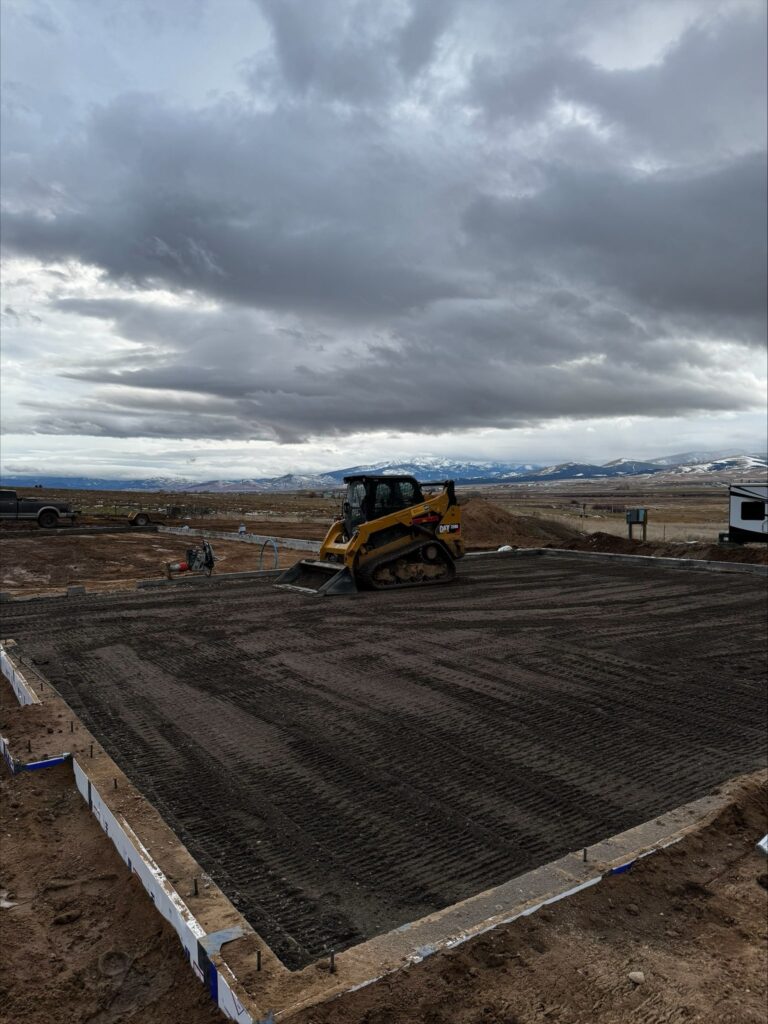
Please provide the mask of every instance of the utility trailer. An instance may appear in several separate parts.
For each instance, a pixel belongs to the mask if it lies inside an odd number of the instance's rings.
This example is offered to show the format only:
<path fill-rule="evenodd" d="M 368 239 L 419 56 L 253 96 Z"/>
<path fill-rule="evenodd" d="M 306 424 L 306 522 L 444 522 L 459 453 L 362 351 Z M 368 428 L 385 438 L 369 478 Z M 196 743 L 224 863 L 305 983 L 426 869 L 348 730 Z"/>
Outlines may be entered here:
<path fill-rule="evenodd" d="M 729 524 L 728 533 L 720 535 L 722 540 L 740 544 L 755 542 L 768 542 L 768 482 L 746 482 L 729 485 Z"/>

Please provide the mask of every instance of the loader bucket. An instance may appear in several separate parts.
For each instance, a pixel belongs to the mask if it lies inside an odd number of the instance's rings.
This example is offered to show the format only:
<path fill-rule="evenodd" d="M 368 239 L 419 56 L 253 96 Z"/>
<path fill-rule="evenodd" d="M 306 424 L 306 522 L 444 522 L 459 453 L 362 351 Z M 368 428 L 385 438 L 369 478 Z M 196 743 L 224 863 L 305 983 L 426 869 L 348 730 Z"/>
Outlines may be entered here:
<path fill-rule="evenodd" d="M 338 563 L 305 559 L 298 562 L 279 576 L 275 582 L 275 586 L 311 594 L 324 595 L 340 595 L 357 593 L 357 587 L 353 576 L 348 568 Z"/>

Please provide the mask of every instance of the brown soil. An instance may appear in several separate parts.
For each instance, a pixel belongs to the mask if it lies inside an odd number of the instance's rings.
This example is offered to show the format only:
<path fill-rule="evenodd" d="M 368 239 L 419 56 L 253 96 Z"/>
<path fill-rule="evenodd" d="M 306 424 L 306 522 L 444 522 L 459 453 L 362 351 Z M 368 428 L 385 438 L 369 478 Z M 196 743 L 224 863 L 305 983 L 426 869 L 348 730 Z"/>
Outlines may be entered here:
<path fill-rule="evenodd" d="M 768 544 L 740 546 L 699 543 L 649 542 L 645 543 L 603 532 L 597 532 L 587 535 L 568 525 L 542 517 L 514 513 L 481 497 L 475 497 L 462 504 L 462 530 L 468 550 L 494 549 L 506 544 L 515 547 L 552 547 L 560 549 L 632 554 L 656 557 L 669 557 L 768 564 Z"/>
<path fill-rule="evenodd" d="M 766 858 L 755 851 L 755 840 L 766 832 L 766 787 L 754 780 L 737 788 L 732 802 L 713 822 L 667 850 L 640 861 L 635 867 L 571 898 L 447 953 L 435 956 L 378 984 L 299 1015 L 295 1024 L 632 1024 L 765 1024 L 768 993 Z M 642 971 L 643 979 L 635 984 L 629 974 Z"/>
<path fill-rule="evenodd" d="M 333 519 L 332 515 L 318 522 L 280 516 L 261 519 L 244 518 L 238 519 L 207 518 L 190 520 L 190 528 L 211 529 L 235 532 L 241 522 L 245 523 L 249 533 L 267 536 L 314 540 L 323 540 Z"/>
<path fill-rule="evenodd" d="M 498 505 L 481 497 L 475 497 L 462 504 L 462 534 L 468 550 L 494 548 L 507 544 L 514 547 L 534 547 L 548 544 L 560 546 L 579 539 L 581 535 L 577 530 L 554 521 L 510 512 Z"/>
<path fill-rule="evenodd" d="M 0 958 L 0 1023 L 5 1024 L 176 1024 L 216 1024 L 222 1020 L 203 987 L 195 981 L 174 931 L 165 923 L 97 823 L 75 787 L 71 767 L 66 765 L 37 774 L 10 775 L 0 764 L 0 895 L 15 906 L 0 908 L 2 951 Z M 9 687 L 0 676 L 2 703 L 16 703 Z"/>
<path fill-rule="evenodd" d="M 3 635 L 19 640 L 21 653 L 34 657 L 72 707 L 279 956 L 292 968 L 312 961 L 329 948 L 342 949 L 509 879 L 537 865 L 639 823 L 765 762 L 763 582 L 750 576 L 681 573 L 671 569 L 531 558 L 465 561 L 454 585 L 341 599 L 307 599 L 254 580 L 197 588 L 8 604 L 3 610 Z"/>
<path fill-rule="evenodd" d="M 733 798 L 717 818 L 666 851 L 643 860 L 631 870 L 545 910 L 384 979 L 378 984 L 299 1014 L 294 1024 L 698 1024 L 765 1024 L 768 959 L 766 952 L 766 858 L 754 851 L 755 840 L 766 831 L 766 792 L 756 779 L 732 786 Z M 67 767 L 11 778 L 0 764 L 0 891 L 14 907 L 0 909 L 3 954 L 0 958 L 0 1023 L 15 1024 L 210 1024 L 223 1020 L 191 973 L 175 934 L 161 919 L 85 806 Z M 16 705 L 9 688 L 0 678 L 0 707 Z M 635 985 L 628 974 L 640 970 L 645 980 Z"/>
<path fill-rule="evenodd" d="M 575 539 L 556 544 L 546 545 L 567 549 L 664 557 L 685 558 L 746 563 L 768 564 L 768 544 L 736 546 L 718 544 L 668 543 L 634 541 L 603 532 L 597 532 L 587 536 L 578 535 Z"/>
<path fill-rule="evenodd" d="M 131 589 L 139 579 L 161 576 L 164 561 L 183 559 L 187 545 L 198 543 L 197 529 L 236 530 L 239 521 L 245 521 L 249 532 L 270 536 L 322 540 L 330 522 L 300 520 L 285 513 L 258 520 L 208 517 L 191 522 L 190 538 L 157 534 L 51 534 L 26 524 L 0 534 L 0 588 L 16 596 L 59 592 L 69 584 L 83 584 L 94 590 Z M 587 536 L 571 526 L 543 517 L 512 512 L 482 497 L 473 497 L 462 504 L 463 535 L 468 550 L 493 550 L 507 544 L 513 547 L 541 547 L 768 564 L 768 545 L 734 547 L 713 544 L 641 543 L 599 531 Z M 218 573 L 259 569 L 259 546 L 214 539 Z M 280 548 L 279 567 L 290 566 L 307 553 Z M 274 562 L 271 548 L 265 548 L 262 568 L 273 568 Z"/>
<path fill-rule="evenodd" d="M 87 589 L 112 590 L 132 588 L 137 580 L 163 576 L 165 562 L 184 560 L 187 546 L 199 546 L 200 536 L 191 531 L 188 536 L 148 533 L 135 535 L 121 534 L 74 535 L 33 533 L 28 537 L 0 537 L 0 589 L 16 596 L 59 592 L 69 584 L 86 585 Z M 212 539 L 218 573 L 259 569 L 260 545 Z M 302 556 L 303 552 L 281 548 L 279 565 L 290 566 Z M 264 550 L 263 568 L 272 568 L 274 564 L 273 549 L 269 547 Z"/>

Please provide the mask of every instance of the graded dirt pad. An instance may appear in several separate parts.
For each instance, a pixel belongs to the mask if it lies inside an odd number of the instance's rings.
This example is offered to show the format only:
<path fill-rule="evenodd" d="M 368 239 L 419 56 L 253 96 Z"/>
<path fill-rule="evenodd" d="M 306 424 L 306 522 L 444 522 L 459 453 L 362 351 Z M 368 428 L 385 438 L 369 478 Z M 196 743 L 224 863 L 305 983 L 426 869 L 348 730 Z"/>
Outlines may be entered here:
<path fill-rule="evenodd" d="M 0 960 L 0 1023 L 5 1024 L 115 1024 L 130 1021 L 142 1024 L 215 1024 L 223 1019 L 202 987 L 192 977 L 175 933 L 161 918 L 136 879 L 126 867 L 75 788 L 72 770 L 68 765 L 11 778 L 0 763 L 0 933 L 3 939 Z M 15 702 L 7 683 L 0 677 L 3 699 Z"/>
<path fill-rule="evenodd" d="M 200 536 L 191 531 L 189 536 L 149 533 L 133 535 L 119 534 L 77 535 L 32 533 L 29 537 L 0 537 L 0 589 L 16 596 L 60 592 L 69 584 L 85 585 L 88 589 L 111 590 L 134 588 L 136 580 L 163 577 L 165 561 L 185 561 L 187 547 L 200 547 Z M 216 573 L 255 570 L 260 566 L 260 545 L 214 539 L 211 543 L 216 557 Z M 279 566 L 290 566 L 301 556 L 301 552 L 280 548 Z M 271 568 L 275 565 L 272 546 L 264 549 L 263 568 Z"/>
<path fill-rule="evenodd" d="M 349 598 L 315 599 L 252 582 L 193 589 L 11 604 L 4 609 L 2 632 L 40 662 L 41 668 L 267 942 L 291 968 L 405 923 L 660 814 L 765 761 L 765 580 L 739 574 L 707 573 L 531 557 L 466 561 L 455 585 Z"/>
<path fill-rule="evenodd" d="M 636 864 L 630 871 L 449 952 L 439 954 L 380 983 L 300 1014 L 294 1024 L 693 1024 L 765 1024 L 768 993 L 768 955 L 766 925 L 768 906 L 766 858 L 755 850 L 755 838 L 766 832 L 766 782 L 750 781 L 736 788 L 731 803 L 707 826 L 690 834 L 681 842 Z M 642 981 L 629 978 L 640 971 Z"/>

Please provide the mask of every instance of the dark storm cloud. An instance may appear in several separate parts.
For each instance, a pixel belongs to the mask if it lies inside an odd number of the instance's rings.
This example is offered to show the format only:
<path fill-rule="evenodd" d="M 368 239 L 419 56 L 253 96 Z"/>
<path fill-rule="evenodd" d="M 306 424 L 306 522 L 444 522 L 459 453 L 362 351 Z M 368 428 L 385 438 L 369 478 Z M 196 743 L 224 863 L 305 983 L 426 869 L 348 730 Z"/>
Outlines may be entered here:
<path fill-rule="evenodd" d="M 398 72 L 409 80 L 430 64 L 441 35 L 450 24 L 456 4 L 453 0 L 411 0 L 410 4 L 384 4 L 370 0 L 314 0 L 309 4 L 302 0 L 257 0 L 271 27 L 280 75 L 278 85 L 300 94 L 310 93 L 355 104 L 379 101 L 398 90 Z M 264 68 L 258 61 L 250 79 L 258 87 L 264 83 Z"/>
<path fill-rule="evenodd" d="M 464 225 L 473 239 L 496 258 L 504 274 L 514 274 L 515 264 L 534 260 L 573 279 L 617 288 L 641 307 L 696 317 L 702 330 L 712 316 L 758 322 L 764 314 L 766 273 L 765 230 L 768 207 L 766 192 L 766 159 L 764 153 L 736 159 L 715 170 L 638 176 L 612 172 L 585 173 L 557 165 L 547 173 L 547 185 L 535 195 L 511 199 L 490 196 L 478 197 L 467 210 Z M 762 332 L 756 331 L 752 341 L 763 341 Z"/>
<path fill-rule="evenodd" d="M 466 291 L 465 275 L 456 267 L 450 274 L 425 244 L 418 226 L 404 233 L 402 219 L 419 206 L 427 211 L 436 205 L 422 167 L 366 118 L 299 111 L 256 114 L 226 105 L 200 114 L 164 108 L 149 97 L 129 96 L 99 111 L 91 122 L 86 142 L 52 153 L 49 173 L 59 177 L 56 194 L 48 194 L 44 211 L 33 203 L 28 178 L 10 186 L 25 207 L 5 214 L 4 241 L 9 248 L 47 260 L 77 258 L 105 269 L 111 276 L 144 285 L 158 281 L 175 288 L 192 288 L 226 300 L 285 309 L 344 312 L 354 316 L 387 313 Z"/>
<path fill-rule="evenodd" d="M 399 34 L 397 41 L 397 58 L 399 67 L 403 74 L 410 78 L 429 66 L 434 56 L 436 48 L 443 33 L 450 24 L 454 13 L 455 3 L 451 0 L 415 0 L 411 5 L 410 15 Z"/>
<path fill-rule="evenodd" d="M 667 415 L 740 408 L 755 400 L 742 378 L 724 373 L 723 344 L 739 348 L 764 341 L 765 237 L 764 67 L 756 42 L 765 20 L 761 7 L 696 23 L 657 62 L 631 70 L 604 69 L 577 52 L 589 24 L 606 5 L 532 4 L 422 0 L 399 4 L 259 0 L 271 41 L 246 66 L 250 94 L 185 105 L 133 93 L 106 101 L 44 145 L 13 121 L 4 167 L 7 202 L 3 241 L 10 252 L 49 261 L 78 260 L 100 269 L 104 280 L 132 291 L 133 297 L 95 299 L 52 290 L 47 313 L 61 319 L 71 339 L 81 318 L 103 329 L 105 352 L 65 353 L 61 374 L 93 388 L 78 408 L 28 408 L 33 428 L 44 432 L 293 440 L 368 430 L 454 431 L 540 424 L 561 416 Z M 141 298 L 156 287 L 179 293 L 178 304 Z"/>
<path fill-rule="evenodd" d="M 428 314 L 397 319 L 388 335 L 344 336 L 342 328 L 323 334 L 269 325 L 249 310 L 162 310 L 127 300 L 60 301 L 59 310 L 111 322 L 117 335 L 142 347 L 137 351 L 69 371 L 69 376 L 99 385 L 87 405 L 56 410 L 58 432 L 160 436 L 245 437 L 294 442 L 323 433 L 341 435 L 361 429 L 419 431 L 471 429 L 492 423 L 502 427 L 532 426 L 558 416 L 589 417 L 598 406 L 605 416 L 728 409 L 739 399 L 738 385 L 712 380 L 717 366 L 698 343 L 679 341 L 656 344 L 645 328 L 618 309 L 563 291 L 522 302 L 459 300 L 434 305 Z M 51 430 L 52 417 L 38 419 L 38 430 Z M 696 375 L 708 364 L 714 371 L 709 380 Z"/>
<path fill-rule="evenodd" d="M 592 111 L 604 125 L 624 134 L 618 142 L 640 152 L 647 151 L 665 156 L 704 156 L 765 147 L 766 39 L 766 8 L 762 6 L 689 29 L 658 63 L 637 69 L 605 69 L 567 49 L 529 48 L 514 62 L 504 58 L 475 58 L 467 98 L 493 121 L 513 119 L 531 122 L 544 115 L 554 101 L 578 103 Z"/>

